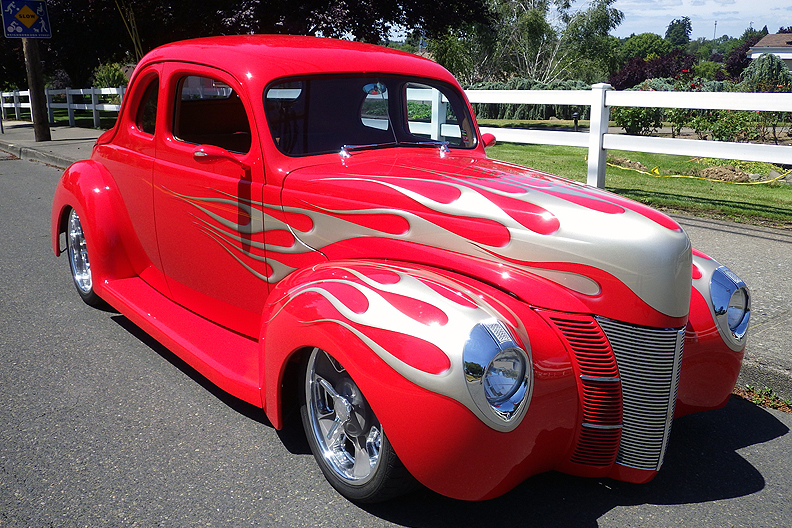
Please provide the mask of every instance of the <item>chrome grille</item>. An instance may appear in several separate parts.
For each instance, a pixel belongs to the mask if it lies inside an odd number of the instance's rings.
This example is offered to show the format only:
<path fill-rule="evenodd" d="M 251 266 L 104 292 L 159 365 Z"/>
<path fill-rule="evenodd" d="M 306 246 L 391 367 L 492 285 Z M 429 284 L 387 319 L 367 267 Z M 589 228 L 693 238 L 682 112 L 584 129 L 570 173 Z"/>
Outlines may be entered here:
<path fill-rule="evenodd" d="M 621 388 L 617 364 L 605 334 L 591 316 L 538 311 L 559 330 L 567 345 L 574 355 L 579 373 L 579 384 L 582 412 L 582 427 L 570 461 L 580 464 L 595 466 L 610 466 L 614 461 L 618 451 L 622 418 Z"/>
<path fill-rule="evenodd" d="M 673 417 L 678 385 L 685 329 L 660 329 L 635 326 L 602 318 L 596 319 L 608 339 L 617 361 L 622 390 L 622 423 L 621 440 L 616 462 L 622 465 L 645 470 L 658 470 L 663 460 Z"/>

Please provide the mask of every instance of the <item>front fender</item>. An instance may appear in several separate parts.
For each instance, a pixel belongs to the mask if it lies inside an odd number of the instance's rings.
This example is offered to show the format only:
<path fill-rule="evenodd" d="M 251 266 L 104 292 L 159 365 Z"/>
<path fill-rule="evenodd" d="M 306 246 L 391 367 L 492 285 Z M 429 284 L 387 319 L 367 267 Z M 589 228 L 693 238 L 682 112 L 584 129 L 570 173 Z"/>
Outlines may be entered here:
<path fill-rule="evenodd" d="M 729 341 L 715 321 L 715 313 L 710 294 L 710 284 L 714 271 L 721 266 L 718 262 L 697 251 L 693 258 L 694 268 L 690 313 L 686 331 L 685 347 L 681 367 L 676 413 L 677 417 L 694 412 L 718 408 L 726 404 L 738 378 L 744 354 L 745 340 L 739 342 Z"/>
<path fill-rule="evenodd" d="M 477 499 L 498 495 L 529 475 L 550 469 L 561 460 L 572 440 L 577 410 L 576 387 L 568 354 L 557 337 L 531 308 L 506 294 L 453 273 L 413 265 L 404 266 L 372 261 L 333 261 L 296 272 L 279 283 L 271 295 L 264 318 L 262 363 L 265 410 L 274 427 L 282 426 L 282 389 L 287 366 L 297 352 L 311 346 L 326 350 L 344 365 L 372 406 L 397 453 L 411 473 L 424 484 L 441 493 L 458 498 Z M 473 326 L 484 319 L 501 320 L 532 355 L 534 378 L 533 394 L 523 420 L 507 431 L 494 428 L 474 403 L 466 387 L 461 354 Z M 467 466 L 459 462 L 492 453 L 497 453 L 486 468 Z"/>
<path fill-rule="evenodd" d="M 61 254 L 66 248 L 61 242 L 60 234 L 65 232 L 68 213 L 70 209 L 74 209 L 80 218 L 89 251 L 94 286 L 100 296 L 104 282 L 114 279 L 132 277 L 136 274 L 129 257 L 128 244 L 135 239 L 122 201 L 112 176 L 102 165 L 94 161 L 87 160 L 75 163 L 66 170 L 58 183 L 54 194 L 51 221 L 51 234 L 53 250 L 56 256 Z"/>

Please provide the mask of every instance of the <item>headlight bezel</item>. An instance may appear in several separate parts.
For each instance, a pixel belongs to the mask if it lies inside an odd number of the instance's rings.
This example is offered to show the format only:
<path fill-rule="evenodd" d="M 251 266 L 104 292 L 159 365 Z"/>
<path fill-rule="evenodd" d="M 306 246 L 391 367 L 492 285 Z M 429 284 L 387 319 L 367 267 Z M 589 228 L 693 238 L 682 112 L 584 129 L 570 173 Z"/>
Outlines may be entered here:
<path fill-rule="evenodd" d="M 746 284 L 733 272 L 727 267 L 722 265 L 713 271 L 709 285 L 711 302 L 716 324 L 724 337 L 734 344 L 740 346 L 745 342 L 750 320 L 750 310 L 751 299 L 750 292 Z"/>
<path fill-rule="evenodd" d="M 507 431 L 512 430 L 519 424 L 529 405 L 533 388 L 533 365 L 529 347 L 520 345 L 503 322 L 494 319 L 477 323 L 470 332 L 463 354 L 465 384 L 476 406 L 486 419 L 486 423 L 495 429 Z"/>

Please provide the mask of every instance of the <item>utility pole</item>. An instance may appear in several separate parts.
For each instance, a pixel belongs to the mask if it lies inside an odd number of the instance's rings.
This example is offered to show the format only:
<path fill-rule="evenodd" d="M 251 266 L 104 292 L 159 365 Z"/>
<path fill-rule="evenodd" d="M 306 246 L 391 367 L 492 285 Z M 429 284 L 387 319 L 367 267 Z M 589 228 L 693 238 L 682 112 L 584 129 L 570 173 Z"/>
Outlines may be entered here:
<path fill-rule="evenodd" d="M 40 56 L 38 39 L 52 37 L 45 0 L 0 0 L 3 30 L 6 38 L 21 38 L 25 57 L 31 113 L 34 127 L 35 141 L 51 141 L 51 135 L 48 121 L 41 60 Z"/>
<path fill-rule="evenodd" d="M 29 97 L 34 130 L 35 142 L 51 141 L 51 134 L 49 126 L 47 111 L 42 68 L 39 50 L 38 40 L 30 38 L 22 38 L 23 48 L 25 58 L 27 73 Z"/>

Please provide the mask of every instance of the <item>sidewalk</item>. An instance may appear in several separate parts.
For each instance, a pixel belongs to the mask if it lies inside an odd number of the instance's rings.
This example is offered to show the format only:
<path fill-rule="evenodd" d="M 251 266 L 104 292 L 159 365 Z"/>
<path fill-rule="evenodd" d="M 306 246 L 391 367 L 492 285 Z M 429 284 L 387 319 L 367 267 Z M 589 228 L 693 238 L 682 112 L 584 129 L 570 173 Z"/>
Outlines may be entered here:
<path fill-rule="evenodd" d="M 770 386 L 780 397 L 792 399 L 792 283 L 790 277 L 790 264 L 792 260 L 792 231 L 739 224 L 704 218 L 673 215 L 689 235 L 694 246 L 729 267 L 748 284 L 752 292 L 752 309 L 751 330 L 739 382 L 741 386 L 750 385 L 760 389 Z M 94 143 L 103 131 L 99 130 L 60 126 L 51 128 L 53 141 L 35 143 L 32 124 L 28 122 L 3 121 L 5 134 L 0 134 L 0 150 L 9 152 L 23 159 L 34 160 L 63 168 L 78 160 L 89 158 Z"/>
<path fill-rule="evenodd" d="M 9 152 L 22 159 L 39 161 L 65 169 L 74 162 L 89 158 L 94 142 L 105 131 L 101 130 L 64 126 L 54 126 L 50 128 L 53 141 L 43 142 L 35 142 L 32 122 L 3 120 L 3 127 L 4 133 L 0 134 L 0 150 Z"/>

